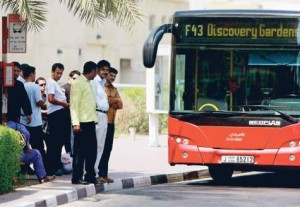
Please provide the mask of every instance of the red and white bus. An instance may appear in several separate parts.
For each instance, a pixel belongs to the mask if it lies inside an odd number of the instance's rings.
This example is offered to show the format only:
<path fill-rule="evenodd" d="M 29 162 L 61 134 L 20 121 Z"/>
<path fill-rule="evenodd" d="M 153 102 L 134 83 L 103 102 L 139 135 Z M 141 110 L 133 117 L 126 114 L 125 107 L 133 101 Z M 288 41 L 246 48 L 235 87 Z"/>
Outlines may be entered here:
<path fill-rule="evenodd" d="M 149 68 L 154 66 L 159 43 L 165 33 L 172 33 L 170 80 L 170 96 L 168 127 L 169 164 L 204 165 L 208 166 L 211 177 L 217 181 L 225 181 L 230 179 L 234 170 L 275 170 L 279 169 L 300 168 L 300 42 L 300 12 L 290 11 L 242 10 L 204 10 L 202 11 L 179 11 L 174 14 L 172 24 L 162 25 L 153 30 L 144 44 L 143 53 L 144 65 Z"/>

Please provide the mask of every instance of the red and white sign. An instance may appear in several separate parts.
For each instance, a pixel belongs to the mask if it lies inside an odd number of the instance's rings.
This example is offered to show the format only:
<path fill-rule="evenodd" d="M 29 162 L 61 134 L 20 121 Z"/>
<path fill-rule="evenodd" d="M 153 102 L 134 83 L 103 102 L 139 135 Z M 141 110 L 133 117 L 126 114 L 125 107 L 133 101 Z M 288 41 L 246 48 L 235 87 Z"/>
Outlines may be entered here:
<path fill-rule="evenodd" d="M 9 14 L 8 17 L 8 52 L 11 53 L 25 53 L 26 51 L 26 35 L 27 33 L 26 28 L 22 22 L 21 21 L 19 15 L 13 14 Z"/>
<path fill-rule="evenodd" d="M 4 65 L 4 87 L 13 87 L 14 85 L 14 67 L 13 63 L 7 63 L 5 64 Z"/>

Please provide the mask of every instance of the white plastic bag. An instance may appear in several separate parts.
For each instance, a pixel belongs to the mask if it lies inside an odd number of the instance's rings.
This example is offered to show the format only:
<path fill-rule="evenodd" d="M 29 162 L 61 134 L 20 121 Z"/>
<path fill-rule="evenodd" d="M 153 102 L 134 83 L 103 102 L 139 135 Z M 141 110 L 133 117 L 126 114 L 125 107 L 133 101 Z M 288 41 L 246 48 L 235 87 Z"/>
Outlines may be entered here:
<path fill-rule="evenodd" d="M 70 155 L 69 153 L 64 153 L 66 154 L 62 154 L 61 159 L 61 161 L 63 165 L 63 169 L 66 171 L 70 171 L 74 170 L 72 168 L 72 163 L 73 159 Z"/>

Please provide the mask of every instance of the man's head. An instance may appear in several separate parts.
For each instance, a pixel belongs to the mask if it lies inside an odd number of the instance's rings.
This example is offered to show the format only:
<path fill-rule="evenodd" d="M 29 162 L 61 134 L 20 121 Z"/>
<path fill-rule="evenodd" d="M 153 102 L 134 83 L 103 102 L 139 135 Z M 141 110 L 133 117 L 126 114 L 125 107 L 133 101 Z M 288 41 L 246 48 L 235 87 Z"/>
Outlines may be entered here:
<path fill-rule="evenodd" d="M 41 77 L 40 77 L 36 79 L 35 83 L 39 85 L 42 95 L 43 94 L 45 93 L 46 86 L 46 82 L 45 78 Z"/>
<path fill-rule="evenodd" d="M 69 77 L 68 81 L 70 84 L 80 76 L 81 74 L 78 70 L 74 70 L 69 73 Z"/>
<path fill-rule="evenodd" d="M 63 64 L 59 63 L 54 63 L 51 70 L 52 74 L 52 76 L 53 80 L 57 81 L 61 79 L 61 77 L 63 74 L 64 68 Z"/>
<path fill-rule="evenodd" d="M 97 67 L 96 63 L 92 62 L 93 61 L 89 61 L 85 63 L 83 69 L 83 75 L 89 80 L 93 80 L 96 75 L 96 71 Z"/>
<path fill-rule="evenodd" d="M 115 68 L 111 67 L 109 69 L 108 75 L 106 77 L 107 82 L 111 84 L 112 83 L 114 82 L 118 73 L 118 72 Z"/>
<path fill-rule="evenodd" d="M 99 77 L 103 79 L 104 78 L 107 76 L 109 68 L 110 68 L 110 63 L 106 60 L 102 60 L 98 62 L 97 67 L 97 73 L 99 76 Z"/>
<path fill-rule="evenodd" d="M 20 67 L 23 72 L 23 76 L 26 81 L 29 82 L 34 82 L 35 78 L 35 73 L 36 75 L 35 70 L 36 70 L 35 67 L 30 66 L 27 64 L 22 64 Z"/>
<path fill-rule="evenodd" d="M 20 63 L 15 61 L 13 62 L 14 68 L 14 78 L 17 79 L 20 74 L 21 76 L 22 71 L 21 73 L 20 64 Z"/>

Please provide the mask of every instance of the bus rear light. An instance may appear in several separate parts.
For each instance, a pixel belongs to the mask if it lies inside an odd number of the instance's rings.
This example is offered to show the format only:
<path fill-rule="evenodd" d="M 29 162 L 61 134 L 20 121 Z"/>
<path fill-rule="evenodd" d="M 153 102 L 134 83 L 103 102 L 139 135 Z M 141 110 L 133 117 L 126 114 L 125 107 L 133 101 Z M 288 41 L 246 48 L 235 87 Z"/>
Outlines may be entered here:
<path fill-rule="evenodd" d="M 296 159 L 295 155 L 291 154 L 289 157 L 290 162 L 291 161 L 294 161 Z"/>
<path fill-rule="evenodd" d="M 183 151 L 182 156 L 184 159 L 188 158 L 188 153 L 186 152 L 184 152 Z"/>

